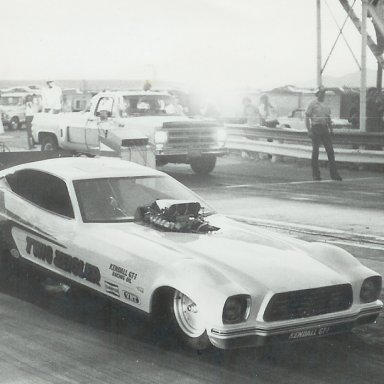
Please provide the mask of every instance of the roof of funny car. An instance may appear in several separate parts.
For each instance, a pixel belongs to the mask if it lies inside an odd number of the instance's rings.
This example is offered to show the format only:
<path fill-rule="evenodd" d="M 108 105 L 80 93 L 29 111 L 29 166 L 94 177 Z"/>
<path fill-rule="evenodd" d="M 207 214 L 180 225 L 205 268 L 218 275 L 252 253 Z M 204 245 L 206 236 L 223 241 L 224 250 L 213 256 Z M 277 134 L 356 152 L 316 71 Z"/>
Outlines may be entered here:
<path fill-rule="evenodd" d="M 161 175 L 162 172 L 125 160 L 119 158 L 99 157 L 94 158 L 82 157 L 63 157 L 33 162 L 19 165 L 5 170 L 6 173 L 23 169 L 34 169 L 52 174 L 67 180 L 76 180 L 96 178 L 118 177 L 155 176 Z"/>

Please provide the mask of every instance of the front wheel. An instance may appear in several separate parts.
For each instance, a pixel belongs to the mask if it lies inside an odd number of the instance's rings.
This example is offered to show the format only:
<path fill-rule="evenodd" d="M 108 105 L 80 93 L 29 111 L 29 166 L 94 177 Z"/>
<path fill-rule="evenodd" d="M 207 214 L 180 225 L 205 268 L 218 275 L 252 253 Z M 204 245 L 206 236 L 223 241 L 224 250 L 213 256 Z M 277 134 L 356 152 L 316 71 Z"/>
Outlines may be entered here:
<path fill-rule="evenodd" d="M 51 135 L 47 135 L 42 139 L 41 150 L 42 151 L 55 151 L 59 149 L 57 140 L 55 136 Z"/>
<path fill-rule="evenodd" d="M 19 129 L 20 125 L 20 122 L 18 117 L 12 117 L 12 119 L 10 121 L 10 129 L 15 130 Z"/>
<path fill-rule="evenodd" d="M 206 175 L 213 171 L 215 167 L 216 163 L 216 157 L 212 156 L 207 157 L 195 158 L 190 161 L 190 165 L 192 169 L 196 174 L 201 175 Z"/>
<path fill-rule="evenodd" d="M 182 341 L 191 348 L 199 350 L 206 349 L 210 344 L 206 331 L 203 313 L 196 303 L 186 295 L 176 289 L 171 297 L 170 304 L 170 311 L 173 316 L 173 322 L 175 326 L 175 329 Z"/>

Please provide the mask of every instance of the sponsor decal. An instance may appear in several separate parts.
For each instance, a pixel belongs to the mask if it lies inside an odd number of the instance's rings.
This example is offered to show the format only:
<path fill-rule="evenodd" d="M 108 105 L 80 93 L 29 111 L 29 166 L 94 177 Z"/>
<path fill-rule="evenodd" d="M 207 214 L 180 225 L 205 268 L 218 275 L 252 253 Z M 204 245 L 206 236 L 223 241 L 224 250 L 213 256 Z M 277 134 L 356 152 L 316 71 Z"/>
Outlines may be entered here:
<path fill-rule="evenodd" d="M 293 339 L 298 339 L 310 337 L 320 336 L 324 336 L 329 333 L 330 329 L 330 327 L 324 327 L 320 328 L 311 329 L 300 331 L 290 333 L 290 334 L 288 338 L 292 340 Z"/>
<path fill-rule="evenodd" d="M 26 238 L 26 253 L 50 265 L 53 265 L 57 268 L 78 277 L 88 281 L 93 284 L 100 285 L 101 274 L 99 268 L 78 258 L 57 250 L 54 251 L 52 247 L 28 236 Z"/>
<path fill-rule="evenodd" d="M 140 298 L 136 295 L 130 292 L 124 290 L 123 292 L 124 298 L 138 305 L 142 304 Z"/>
<path fill-rule="evenodd" d="M 120 293 L 118 285 L 107 281 L 105 281 L 105 291 L 108 293 L 113 295 L 117 297 L 120 297 Z"/>
<path fill-rule="evenodd" d="M 109 268 L 112 272 L 112 276 L 116 278 L 120 279 L 131 284 L 137 277 L 137 274 L 133 272 L 129 271 L 125 268 L 116 265 L 111 263 Z"/>

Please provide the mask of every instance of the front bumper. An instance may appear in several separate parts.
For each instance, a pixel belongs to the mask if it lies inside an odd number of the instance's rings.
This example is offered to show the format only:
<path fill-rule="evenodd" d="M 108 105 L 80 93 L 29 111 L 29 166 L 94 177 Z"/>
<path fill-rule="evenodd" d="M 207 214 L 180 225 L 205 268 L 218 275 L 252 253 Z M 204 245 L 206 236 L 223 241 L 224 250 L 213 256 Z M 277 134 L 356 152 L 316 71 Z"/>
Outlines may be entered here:
<path fill-rule="evenodd" d="M 159 157 L 168 157 L 177 156 L 187 158 L 193 158 L 205 156 L 223 156 L 229 153 L 227 149 L 222 147 L 216 148 L 195 148 L 191 149 L 185 148 L 172 148 L 168 147 L 160 148 L 156 147 L 155 151 L 155 155 Z"/>
<path fill-rule="evenodd" d="M 319 320 L 320 319 L 312 320 L 306 319 L 300 323 L 276 326 L 250 327 L 239 329 L 227 330 L 211 329 L 209 336 L 211 343 L 215 346 L 222 349 L 232 349 L 236 348 L 262 346 L 270 343 L 289 342 L 305 339 L 322 337 L 347 332 L 357 326 L 375 322 L 384 305 L 380 302 L 373 307 L 365 308 L 361 310 L 357 314 L 353 314 Z"/>

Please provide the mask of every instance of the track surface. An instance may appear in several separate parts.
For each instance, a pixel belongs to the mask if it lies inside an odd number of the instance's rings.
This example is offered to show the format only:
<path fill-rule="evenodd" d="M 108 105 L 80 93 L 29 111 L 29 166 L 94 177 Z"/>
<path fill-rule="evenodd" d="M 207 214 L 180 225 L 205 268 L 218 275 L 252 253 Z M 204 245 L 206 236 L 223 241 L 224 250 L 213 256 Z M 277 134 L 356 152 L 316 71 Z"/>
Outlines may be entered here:
<path fill-rule="evenodd" d="M 384 319 L 382 314 L 377 324 L 357 329 L 350 335 L 293 344 L 278 345 L 264 349 L 252 349 L 229 351 L 211 350 L 198 353 L 184 349 L 175 342 L 154 331 L 149 321 L 136 313 L 128 311 L 83 292 L 48 294 L 25 269 L 18 275 L 10 273 L 5 266 L 0 272 L 0 383 L 205 383 L 382 383 L 384 375 Z M 341 169 L 345 180 L 341 183 L 329 182 L 313 183 L 309 181 L 310 171 L 306 165 L 274 164 L 267 162 L 246 162 L 237 159 L 222 159 L 212 176 L 200 177 L 193 175 L 187 166 L 165 166 L 165 170 L 201 194 L 211 203 L 226 213 L 307 225 L 315 225 L 337 229 L 346 229 L 366 234 L 383 235 L 381 219 L 384 206 L 383 199 L 382 172 L 363 172 Z M 362 262 L 383 272 L 383 250 L 380 244 L 363 244 L 352 240 L 342 245 L 354 253 Z M 320 235 L 296 232 L 295 235 L 310 240 L 338 241 Z"/>

